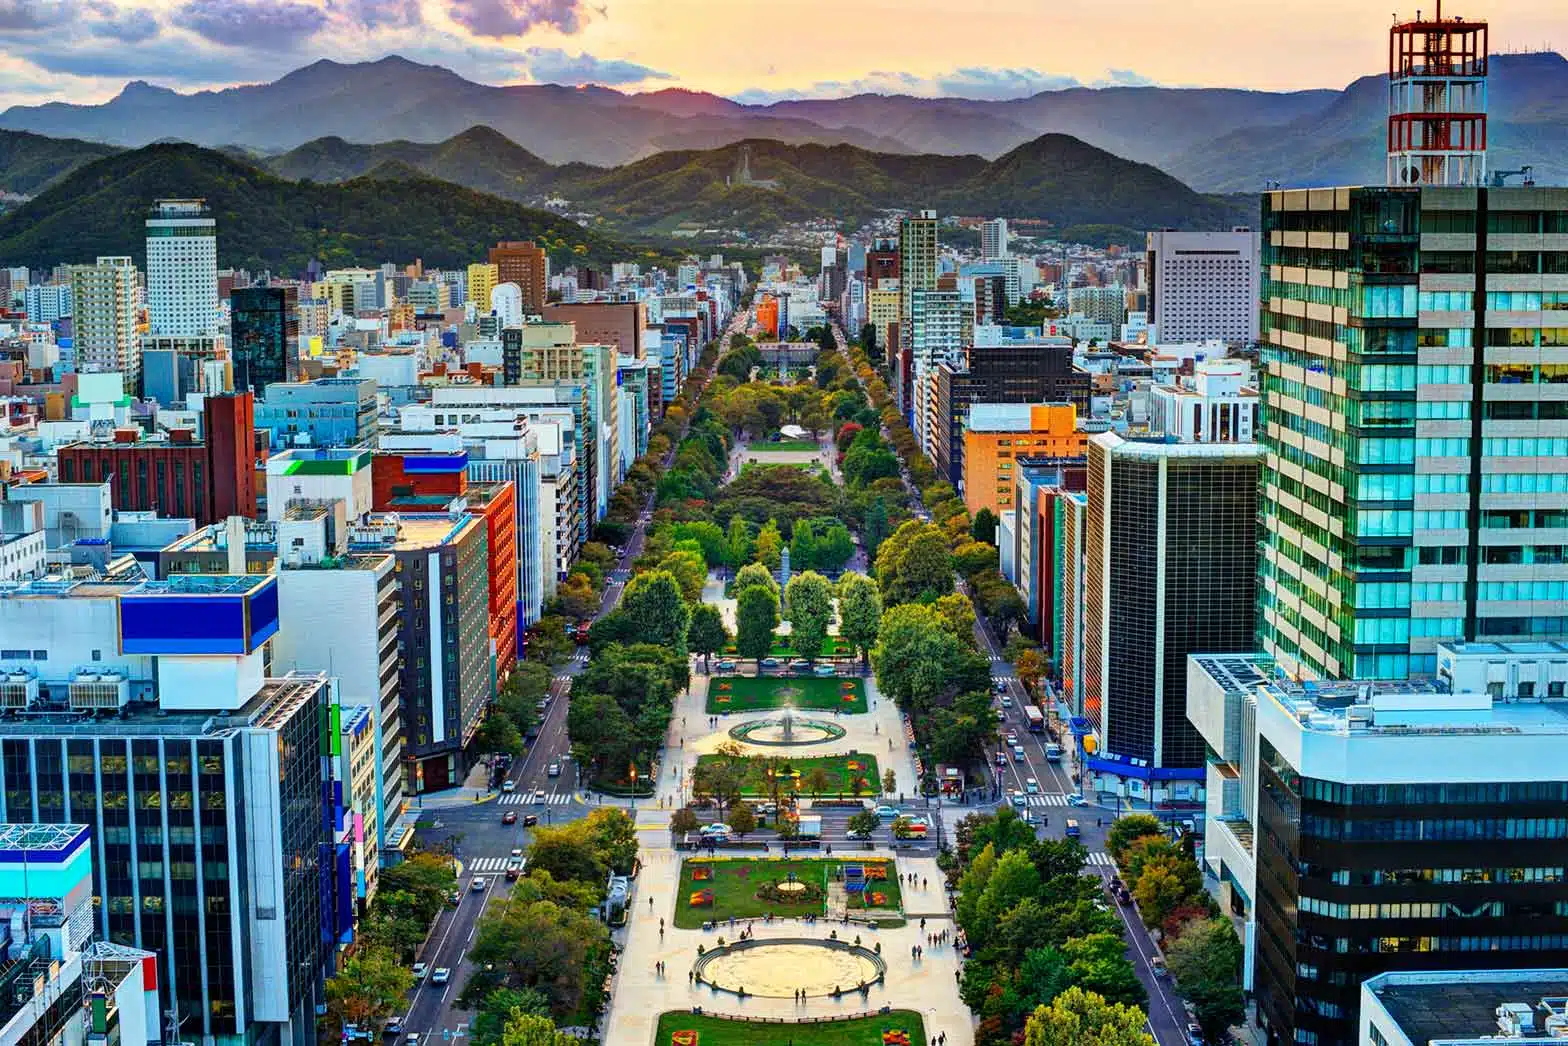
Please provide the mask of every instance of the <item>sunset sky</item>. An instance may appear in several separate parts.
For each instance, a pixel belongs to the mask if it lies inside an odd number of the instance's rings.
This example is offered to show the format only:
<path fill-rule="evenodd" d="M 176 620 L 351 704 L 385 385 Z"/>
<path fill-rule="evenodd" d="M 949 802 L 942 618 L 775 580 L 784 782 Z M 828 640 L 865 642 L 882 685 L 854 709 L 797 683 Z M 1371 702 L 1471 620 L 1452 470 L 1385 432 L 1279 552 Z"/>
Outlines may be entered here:
<path fill-rule="evenodd" d="M 185 90 L 270 80 L 321 57 L 358 62 L 392 53 L 447 66 L 470 79 L 487 83 L 596 82 L 633 90 L 686 87 L 753 101 L 871 91 L 987 98 L 1018 97 L 1051 87 L 1115 83 L 1269 88 L 1339 87 L 1385 63 L 1386 30 L 1397 4 L 1360 0 L 1121 0 L 1111 3 L 1050 0 L 487 0 L 0 0 L 0 105 L 105 100 L 134 78 Z M 1446 12 L 1491 20 L 1493 50 L 1562 50 L 1568 43 L 1568 2 L 1559 0 L 1450 0 Z"/>

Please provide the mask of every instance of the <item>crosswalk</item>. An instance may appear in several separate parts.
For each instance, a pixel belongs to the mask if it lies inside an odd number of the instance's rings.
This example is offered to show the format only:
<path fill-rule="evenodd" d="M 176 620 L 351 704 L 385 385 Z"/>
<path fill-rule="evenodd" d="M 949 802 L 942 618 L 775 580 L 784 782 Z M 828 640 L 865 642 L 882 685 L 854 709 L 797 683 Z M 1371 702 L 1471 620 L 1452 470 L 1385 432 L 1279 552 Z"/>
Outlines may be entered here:
<path fill-rule="evenodd" d="M 999 674 L 992 676 L 993 680 L 998 680 L 1010 683 L 1018 681 L 1018 677 L 1010 674 Z"/>
<path fill-rule="evenodd" d="M 1007 660 L 1005 656 L 993 653 L 988 656 L 991 663 L 1006 663 Z"/>
<path fill-rule="evenodd" d="M 1114 868 L 1115 864 L 1109 853 L 1099 852 L 1088 852 L 1086 863 L 1091 866 L 1106 867 Z"/>
<path fill-rule="evenodd" d="M 590 660 L 590 651 L 586 648 L 582 648 L 575 651 L 571 658 L 572 661 L 585 663 Z"/>
<path fill-rule="evenodd" d="M 466 866 L 468 871 L 478 874 L 498 873 L 503 871 L 509 858 L 499 857 L 476 858 L 468 862 Z"/>
<path fill-rule="evenodd" d="M 1055 793 L 1047 793 L 1043 794 L 1029 794 L 1025 796 L 1026 805 L 1034 807 L 1057 806 L 1066 806 L 1070 805 L 1065 794 Z"/>
<path fill-rule="evenodd" d="M 499 805 L 534 805 L 531 794 L 522 792 L 502 794 L 498 801 Z M 563 805 L 571 801 L 571 793 L 559 792 L 546 795 L 543 805 Z"/>

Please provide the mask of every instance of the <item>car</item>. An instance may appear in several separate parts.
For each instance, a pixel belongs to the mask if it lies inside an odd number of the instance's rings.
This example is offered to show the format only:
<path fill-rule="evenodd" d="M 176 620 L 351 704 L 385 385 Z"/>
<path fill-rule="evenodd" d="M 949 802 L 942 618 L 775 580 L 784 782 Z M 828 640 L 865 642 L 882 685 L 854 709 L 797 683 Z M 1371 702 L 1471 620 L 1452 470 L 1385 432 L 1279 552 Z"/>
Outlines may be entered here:
<path fill-rule="evenodd" d="M 509 857 L 513 859 L 519 859 L 523 857 L 525 852 L 520 848 L 512 848 Z"/>
<path fill-rule="evenodd" d="M 511 793 L 516 791 L 516 782 L 511 779 L 506 779 L 502 785 L 502 791 L 505 793 Z"/>
<path fill-rule="evenodd" d="M 1065 823 L 1064 832 L 1065 837 L 1073 839 L 1081 837 L 1081 829 L 1078 821 L 1074 819 L 1067 819 Z"/>
<path fill-rule="evenodd" d="M 418 1046 L 421 1042 L 421 1034 L 417 1032 L 409 1032 L 405 1040 L 406 1046 Z"/>
<path fill-rule="evenodd" d="M 446 985 L 450 980 L 451 972 L 449 968 L 441 967 L 434 970 L 431 976 L 431 983 L 434 985 Z"/>
<path fill-rule="evenodd" d="M 993 684 L 996 693 L 1001 694 L 1007 694 L 1009 685 L 1006 679 L 996 679 Z"/>
<path fill-rule="evenodd" d="M 768 668 L 775 668 L 779 667 L 780 662 L 778 658 L 768 657 L 760 661 L 761 667 Z"/>
<path fill-rule="evenodd" d="M 815 675 L 819 677 L 827 677 L 836 675 L 836 668 L 830 664 L 819 664 L 814 669 Z"/>
<path fill-rule="evenodd" d="M 547 768 L 547 777 L 554 778 L 561 776 L 561 764 L 557 761 L 550 763 Z"/>
<path fill-rule="evenodd" d="M 1028 777 L 1025 782 L 1025 789 L 1028 794 L 1037 794 L 1041 791 L 1038 781 L 1032 777 Z"/>
<path fill-rule="evenodd" d="M 1185 1029 L 1188 1042 L 1191 1046 L 1204 1046 L 1204 1041 L 1201 1028 L 1196 1022 L 1188 1022 Z"/>
<path fill-rule="evenodd" d="M 1016 746 L 1020 743 L 1016 731 L 1009 730 L 1006 734 L 1006 742 L 1010 745 Z"/>
<path fill-rule="evenodd" d="M 795 659 L 789 662 L 789 667 L 794 670 L 800 671 L 809 670 L 812 666 L 810 661 L 803 659 Z"/>
<path fill-rule="evenodd" d="M 736 662 L 729 660 L 722 660 L 716 665 L 720 672 L 730 673 L 736 671 Z"/>
<path fill-rule="evenodd" d="M 516 881 L 522 874 L 524 863 L 521 859 L 514 859 L 508 862 L 505 871 L 505 877 L 508 882 Z"/>
<path fill-rule="evenodd" d="M 727 836 L 731 831 L 730 826 L 725 823 L 715 822 L 702 827 L 699 831 L 701 835 L 705 836 L 722 835 Z"/>
<path fill-rule="evenodd" d="M 416 962 L 411 969 L 416 982 L 423 980 L 428 972 L 428 968 L 426 964 L 422 962 Z"/>
<path fill-rule="evenodd" d="M 898 816 L 898 811 L 894 808 L 884 805 L 880 805 L 874 808 L 875 813 L 881 820 L 890 820 Z"/>
<path fill-rule="evenodd" d="M 1023 748 L 1020 744 L 1012 743 L 1011 748 L 1015 761 L 1022 762 L 1025 760 L 1025 753 Z"/>
<path fill-rule="evenodd" d="M 871 839 L 871 832 L 859 831 L 852 829 L 846 829 L 845 836 L 846 839 L 856 841 L 864 841 Z"/>
<path fill-rule="evenodd" d="M 542 805 L 546 803 L 547 799 L 545 792 L 541 789 L 536 789 L 533 794 L 531 802 L 535 805 Z"/>
<path fill-rule="evenodd" d="M 487 887 L 487 880 L 483 877 L 475 877 L 471 883 L 470 890 L 473 892 L 483 892 Z"/>
<path fill-rule="evenodd" d="M 453 906 L 458 906 L 461 904 L 462 896 L 461 890 L 457 889 L 453 889 L 449 894 L 447 899 L 449 904 Z"/>
<path fill-rule="evenodd" d="M 1164 977 L 1168 975 L 1168 971 L 1164 960 L 1160 955 L 1156 955 L 1150 958 L 1149 964 L 1152 972 L 1158 977 Z"/>
<path fill-rule="evenodd" d="M 1071 806 L 1087 806 L 1089 801 L 1080 793 L 1070 793 L 1067 797 L 1067 803 Z"/>
<path fill-rule="evenodd" d="M 533 827 L 538 825 L 538 816 L 535 814 L 528 814 L 524 816 L 522 821 L 523 827 Z"/>
<path fill-rule="evenodd" d="M 1000 704 L 1004 709 L 1013 707 L 1013 700 L 1010 695 L 1003 694 L 1000 700 Z"/>
<path fill-rule="evenodd" d="M 1017 808 L 1022 808 L 1026 806 L 1027 804 L 1025 794 L 1015 789 L 1010 791 L 1009 800 L 1012 805 Z"/>
<path fill-rule="evenodd" d="M 394 1017 L 389 1019 L 383 1027 L 383 1035 L 394 1036 L 401 1034 L 403 1030 L 405 1017 Z"/>
<path fill-rule="evenodd" d="M 518 815 L 515 811 L 507 811 L 502 818 L 503 825 L 512 825 L 517 823 Z"/>
<path fill-rule="evenodd" d="M 997 751 L 995 758 L 995 762 L 998 767 L 1004 767 L 1008 765 L 1008 759 L 1006 751 Z"/>

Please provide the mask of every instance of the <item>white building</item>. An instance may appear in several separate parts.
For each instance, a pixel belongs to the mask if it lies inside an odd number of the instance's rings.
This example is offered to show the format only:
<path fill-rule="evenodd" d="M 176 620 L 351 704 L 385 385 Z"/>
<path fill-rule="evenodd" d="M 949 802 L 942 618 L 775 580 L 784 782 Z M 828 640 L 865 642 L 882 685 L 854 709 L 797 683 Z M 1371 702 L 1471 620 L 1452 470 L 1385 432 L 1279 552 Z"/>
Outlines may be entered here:
<path fill-rule="evenodd" d="M 1008 241 L 1009 235 L 1006 219 L 996 218 L 982 223 L 980 227 L 982 257 L 987 261 L 1002 259 L 1008 257 Z"/>
<path fill-rule="evenodd" d="M 134 392 L 139 385 L 140 355 L 137 337 L 137 272 L 132 257 L 100 256 L 93 265 L 78 265 L 70 268 L 70 286 L 73 308 L 74 351 L 77 370 L 82 373 L 119 373 L 126 393 Z"/>
<path fill-rule="evenodd" d="M 1068 310 L 1070 315 L 1080 315 L 1090 323 L 1108 325 L 1112 332 L 1119 330 L 1126 318 L 1126 290 L 1121 284 L 1107 286 L 1074 287 L 1068 291 Z"/>
<path fill-rule="evenodd" d="M 29 285 L 24 292 L 24 308 L 30 321 L 42 323 L 49 323 L 55 320 L 72 315 L 72 305 L 71 288 L 68 283 Z"/>
<path fill-rule="evenodd" d="M 1191 377 L 1179 376 L 1174 384 L 1154 384 L 1149 391 L 1149 421 L 1151 431 L 1177 437 L 1187 443 L 1253 442 L 1259 399 L 1257 389 L 1249 385 L 1250 366 L 1239 358 L 1198 361 Z"/>
<path fill-rule="evenodd" d="M 934 375 L 938 364 L 960 365 L 963 358 L 965 326 L 964 317 L 965 304 L 960 291 L 915 290 L 910 296 L 911 318 L 909 345 L 912 352 L 914 402 L 911 406 L 915 420 L 915 434 L 920 445 L 927 454 L 933 454 L 935 448 L 928 441 L 926 420 L 935 394 Z M 973 330 L 973 310 L 970 305 L 968 329 Z"/>
<path fill-rule="evenodd" d="M 146 222 L 147 272 L 147 299 L 150 335 L 197 336 L 215 333 L 220 326 L 220 306 L 217 286 L 216 223 L 204 200 L 158 200 Z"/>
<path fill-rule="evenodd" d="M 1146 243 L 1149 286 L 1148 305 L 1150 322 L 1161 341 L 1194 341 L 1217 338 L 1237 347 L 1259 340 L 1260 233 L 1239 227 L 1229 232 L 1149 232 Z"/>

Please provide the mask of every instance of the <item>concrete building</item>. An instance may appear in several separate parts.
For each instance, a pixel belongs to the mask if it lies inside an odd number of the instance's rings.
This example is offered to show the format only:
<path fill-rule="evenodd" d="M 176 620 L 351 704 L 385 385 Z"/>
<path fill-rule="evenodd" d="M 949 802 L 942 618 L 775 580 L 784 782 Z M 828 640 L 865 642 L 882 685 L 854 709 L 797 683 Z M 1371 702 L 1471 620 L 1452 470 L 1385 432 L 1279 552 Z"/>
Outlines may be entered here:
<path fill-rule="evenodd" d="M 1380 679 L 1432 674 L 1440 641 L 1512 640 L 1561 634 L 1568 617 L 1568 558 L 1560 542 L 1568 511 L 1568 405 L 1568 364 L 1554 362 L 1568 338 L 1560 325 L 1568 288 L 1568 188 L 1320 188 L 1271 192 L 1263 196 L 1264 284 L 1262 551 L 1258 647 L 1304 677 Z"/>
<path fill-rule="evenodd" d="M 140 380 L 140 357 L 137 336 L 137 272 L 133 258 L 100 256 L 93 265 L 74 265 L 69 269 L 71 297 L 73 304 L 73 347 L 77 370 L 84 373 L 120 373 L 127 395 L 138 391 Z"/>
<path fill-rule="evenodd" d="M 1130 440 L 1105 432 L 1088 440 L 1083 663 L 1080 673 L 1082 707 L 1092 736 L 1084 739 L 1083 786 L 1148 802 L 1193 802 L 1200 798 L 1205 774 L 1205 744 L 1186 716 L 1186 656 L 1191 653 L 1245 647 L 1252 633 L 1257 579 L 1256 509 L 1259 450 L 1255 444 L 1183 444 L 1158 440 Z"/>
<path fill-rule="evenodd" d="M 649 323 L 647 305 L 641 301 L 620 302 L 585 302 L 550 304 L 541 309 L 544 321 L 573 324 L 577 339 L 585 343 L 600 343 L 614 346 L 620 354 L 640 359 L 644 357 L 645 350 L 641 340 L 643 331 Z"/>
<path fill-rule="evenodd" d="M 1437 972 L 1392 972 L 1379 974 L 1361 982 L 1357 1046 L 1495 1046 L 1499 1043 L 1542 1044 L 1560 1041 L 1568 1028 L 1568 968 L 1506 970 L 1476 968 Z"/>
<path fill-rule="evenodd" d="M 24 291 L 23 306 L 30 322 L 49 323 L 74 314 L 70 283 L 30 284 Z"/>
<path fill-rule="evenodd" d="M 372 451 L 367 448 L 293 448 L 272 455 L 266 462 L 266 494 L 267 520 L 275 522 L 283 519 L 291 503 L 299 501 L 323 503 L 342 502 L 345 507 L 345 518 L 355 520 L 372 510 L 374 499 Z"/>
<path fill-rule="evenodd" d="M 1378 974 L 1473 970 L 1479 960 L 1492 970 L 1561 967 L 1568 956 L 1568 916 L 1558 907 L 1568 842 L 1562 804 L 1568 800 L 1568 772 L 1560 756 L 1568 724 L 1568 703 L 1548 695 L 1509 699 L 1470 689 L 1456 676 L 1452 692 L 1443 681 L 1298 681 L 1266 654 L 1212 654 L 1188 659 L 1187 714 L 1211 749 L 1203 857 L 1221 882 L 1225 903 L 1246 919 L 1244 985 L 1253 991 L 1269 1041 L 1345 1046 L 1356 1042 L 1362 982 Z M 1568 647 L 1553 643 L 1506 650 L 1489 643 L 1455 655 L 1477 654 L 1481 672 L 1529 665 L 1568 679 Z"/>
<path fill-rule="evenodd" d="M 534 316 L 541 315 L 547 301 L 546 295 L 549 277 L 549 264 L 546 252 L 531 241 L 504 241 L 489 250 L 488 262 L 496 267 L 496 285 L 511 283 L 516 285 L 521 293 L 521 304 L 525 315 Z"/>
<path fill-rule="evenodd" d="M 467 268 L 467 279 L 466 284 L 467 300 L 476 306 L 477 311 L 481 316 L 491 311 L 491 292 L 499 282 L 497 265 L 493 263 L 472 263 Z"/>
<path fill-rule="evenodd" d="M 1008 244 L 1008 228 L 1006 219 L 997 218 L 983 222 L 980 227 L 981 247 L 982 257 L 988 261 L 1009 257 Z"/>
<path fill-rule="evenodd" d="M 911 319 L 909 345 L 911 351 L 913 400 L 909 407 L 912 428 L 922 449 L 929 455 L 933 446 L 929 420 L 934 400 L 934 372 L 941 363 L 956 366 L 962 361 L 965 347 L 964 330 L 966 304 L 958 290 L 916 290 L 910 294 Z"/>
<path fill-rule="evenodd" d="M 1175 384 L 1155 384 L 1149 390 L 1149 422 L 1151 432 L 1172 436 L 1183 442 L 1253 442 L 1257 432 L 1258 398 L 1257 389 L 1247 383 L 1250 369 L 1244 361 L 1224 359 L 1198 361 L 1191 376 L 1180 376 Z"/>
<path fill-rule="evenodd" d="M 204 199 L 168 199 L 155 202 L 146 221 L 148 333 L 170 337 L 211 335 L 217 332 L 221 314 L 217 286 L 216 222 Z"/>
<path fill-rule="evenodd" d="M 256 409 L 256 429 L 268 431 L 270 448 L 277 450 L 300 445 L 320 447 L 372 446 L 379 431 L 377 384 L 374 379 L 357 377 L 334 377 L 302 382 L 268 384 Z"/>
<path fill-rule="evenodd" d="M 1078 427 L 1077 410 L 1071 403 L 1000 404 L 972 403 L 964 432 L 963 475 L 959 489 L 972 516 L 983 508 L 997 514 L 1018 507 L 1015 500 L 1018 466 L 1024 458 L 1076 458 L 1084 455 L 1087 434 Z"/>
<path fill-rule="evenodd" d="M 233 365 L 235 389 L 248 389 L 260 399 L 270 384 L 293 381 L 298 371 L 300 337 L 297 287 L 291 286 L 237 288 L 230 294 L 230 355 Z"/>
<path fill-rule="evenodd" d="M 1067 297 L 1069 314 L 1082 316 L 1088 323 L 1107 327 L 1106 336 L 1098 339 L 1103 343 L 1109 339 L 1109 333 L 1120 329 L 1126 318 L 1126 289 L 1121 284 L 1107 286 L 1088 286 L 1069 289 Z"/>
<path fill-rule="evenodd" d="M 1158 341 L 1184 342 L 1219 339 L 1236 348 L 1255 344 L 1259 336 L 1259 296 L 1261 287 L 1260 232 L 1238 227 L 1228 232 L 1188 232 L 1169 230 L 1149 232 L 1146 237 L 1149 323 L 1155 328 Z"/>
<path fill-rule="evenodd" d="M 866 322 L 875 328 L 875 343 L 878 355 L 886 356 L 892 344 L 892 334 L 899 322 L 901 293 L 897 285 L 890 287 L 870 287 L 866 293 Z"/>

